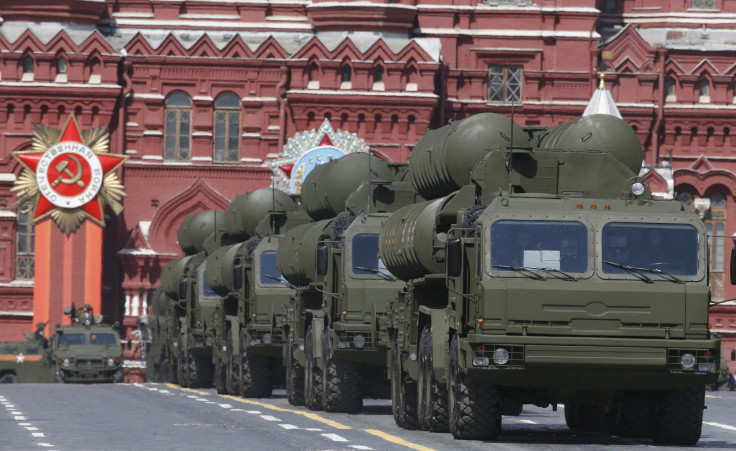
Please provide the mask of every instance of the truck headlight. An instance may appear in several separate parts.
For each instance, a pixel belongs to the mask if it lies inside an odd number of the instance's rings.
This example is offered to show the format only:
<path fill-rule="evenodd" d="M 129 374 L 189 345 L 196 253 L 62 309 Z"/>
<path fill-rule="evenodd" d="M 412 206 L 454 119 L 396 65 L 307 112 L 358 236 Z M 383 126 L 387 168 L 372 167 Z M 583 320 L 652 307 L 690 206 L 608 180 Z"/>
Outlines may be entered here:
<path fill-rule="evenodd" d="M 272 342 L 272 337 L 270 333 L 266 333 L 262 336 L 262 340 L 264 344 L 271 344 Z"/>
<path fill-rule="evenodd" d="M 67 358 L 63 360 L 62 365 L 63 366 L 68 368 L 70 365 L 71 364 L 70 359 Z"/>
<path fill-rule="evenodd" d="M 357 334 L 354 338 L 354 344 L 356 348 L 361 348 L 365 345 L 366 341 L 365 337 L 363 335 Z"/>
<path fill-rule="evenodd" d="M 703 372 L 707 372 L 714 373 L 716 372 L 715 367 L 715 363 L 711 362 L 712 363 L 699 363 L 698 366 L 698 371 Z"/>
<path fill-rule="evenodd" d="M 509 359 L 509 353 L 506 349 L 502 348 L 499 348 L 494 351 L 493 356 L 493 360 L 495 364 L 499 365 L 503 365 L 507 363 Z"/>
<path fill-rule="evenodd" d="M 689 353 L 685 353 L 681 355 L 680 359 L 680 363 L 683 369 L 692 369 L 694 366 L 696 362 L 695 356 L 693 354 Z"/>
<path fill-rule="evenodd" d="M 108 367 L 113 367 L 115 364 L 114 360 L 111 358 L 109 358 L 107 362 Z"/>

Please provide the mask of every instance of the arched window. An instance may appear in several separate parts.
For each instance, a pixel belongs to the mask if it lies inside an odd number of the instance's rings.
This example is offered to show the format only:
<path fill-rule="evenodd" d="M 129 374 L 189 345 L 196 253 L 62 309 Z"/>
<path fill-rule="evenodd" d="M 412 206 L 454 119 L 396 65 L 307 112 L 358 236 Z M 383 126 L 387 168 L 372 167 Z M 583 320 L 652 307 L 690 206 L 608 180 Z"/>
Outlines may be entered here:
<path fill-rule="evenodd" d="M 373 90 L 381 91 L 385 91 L 384 78 L 384 69 L 382 65 L 378 65 L 374 67 L 373 74 Z"/>
<path fill-rule="evenodd" d="M 235 94 L 227 92 L 219 95 L 215 101 L 215 106 L 214 121 L 215 125 L 214 136 L 214 148 L 213 161 L 218 162 L 239 162 L 240 154 L 241 104 L 240 100 Z"/>
<path fill-rule="evenodd" d="M 18 208 L 17 213 L 16 252 L 15 251 L 16 269 L 16 279 L 27 280 L 34 280 L 34 262 L 35 240 L 35 227 L 33 223 L 33 206 L 30 202 L 26 202 Z"/>
<path fill-rule="evenodd" d="M 165 116 L 165 140 L 164 159 L 170 161 L 189 161 L 191 157 L 191 101 L 188 95 L 181 91 L 175 91 L 166 98 L 165 105 L 166 105 Z"/>
<path fill-rule="evenodd" d="M 666 81 L 665 90 L 665 96 L 666 94 L 665 101 L 668 102 L 677 102 L 676 88 L 676 84 L 675 80 L 670 78 Z"/>
<path fill-rule="evenodd" d="M 28 55 L 24 57 L 22 65 L 22 81 L 34 81 L 34 61 L 32 56 Z"/>
<path fill-rule="evenodd" d="M 68 81 L 67 76 L 67 62 L 66 58 L 62 56 L 57 60 L 56 67 L 56 72 L 55 83 L 65 83 Z"/>
<path fill-rule="evenodd" d="M 352 70 L 349 64 L 345 64 L 342 68 L 340 89 L 352 89 Z"/>
<path fill-rule="evenodd" d="M 710 103 L 710 89 L 709 82 L 706 80 L 702 80 L 699 84 L 699 102 L 702 103 Z"/>

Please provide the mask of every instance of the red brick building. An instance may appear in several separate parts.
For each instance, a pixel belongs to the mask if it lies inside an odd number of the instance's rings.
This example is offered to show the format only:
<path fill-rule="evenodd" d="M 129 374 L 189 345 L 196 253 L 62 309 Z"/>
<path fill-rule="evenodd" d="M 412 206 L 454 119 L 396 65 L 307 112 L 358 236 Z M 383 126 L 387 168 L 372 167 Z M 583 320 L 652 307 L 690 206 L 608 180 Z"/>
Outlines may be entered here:
<path fill-rule="evenodd" d="M 736 108 L 736 66 L 733 61 L 736 2 L 710 0 L 484 0 L 259 1 L 249 0 L 5 0 L 0 3 L 0 319 L 0 340 L 15 339 L 32 326 L 34 240 L 28 209 L 16 208 L 11 188 L 22 170 L 10 152 L 29 149 L 34 122 L 60 129 L 72 112 L 83 130 L 107 124 L 111 133 L 110 152 L 130 157 L 119 174 L 128 195 L 122 215 L 107 214 L 104 239 L 103 312 L 107 322 L 121 320 L 135 345 L 126 355 L 128 368 L 138 367 L 134 331 L 164 265 L 179 254 L 175 232 L 186 215 L 209 208 L 225 209 L 234 196 L 268 185 L 272 174 L 263 162 L 277 157 L 290 136 L 319 127 L 327 117 L 334 128 L 355 133 L 372 148 L 394 161 L 405 161 L 413 146 L 428 129 L 478 112 L 514 113 L 517 123 L 552 125 L 581 116 L 596 87 L 598 71 L 605 70 L 607 84 L 624 119 L 635 127 L 645 146 L 646 178 L 658 192 L 679 196 L 703 214 L 713 231 L 713 299 L 736 297 L 736 290 L 724 281 L 733 242 L 736 181 L 729 118 Z M 736 306 L 731 301 L 713 309 L 713 325 L 736 347 Z"/>

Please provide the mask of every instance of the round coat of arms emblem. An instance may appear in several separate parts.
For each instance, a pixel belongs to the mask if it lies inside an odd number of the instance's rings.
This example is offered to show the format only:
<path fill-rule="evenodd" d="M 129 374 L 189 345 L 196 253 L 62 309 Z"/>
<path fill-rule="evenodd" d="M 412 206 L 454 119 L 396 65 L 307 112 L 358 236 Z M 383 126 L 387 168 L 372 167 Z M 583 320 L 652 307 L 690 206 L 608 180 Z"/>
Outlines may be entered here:
<path fill-rule="evenodd" d="M 90 148 L 81 143 L 65 141 L 57 144 L 49 148 L 41 157 L 36 172 L 36 179 L 40 191 L 53 205 L 63 208 L 77 208 L 95 199 L 102 186 L 103 178 L 103 170 L 99 158 Z"/>

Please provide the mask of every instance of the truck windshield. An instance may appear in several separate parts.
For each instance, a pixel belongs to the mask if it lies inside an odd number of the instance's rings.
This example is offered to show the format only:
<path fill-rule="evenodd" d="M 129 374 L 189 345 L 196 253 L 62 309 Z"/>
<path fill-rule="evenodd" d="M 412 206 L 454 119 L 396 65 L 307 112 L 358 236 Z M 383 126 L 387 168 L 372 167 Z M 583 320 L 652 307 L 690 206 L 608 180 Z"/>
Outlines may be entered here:
<path fill-rule="evenodd" d="M 207 297 L 209 297 L 218 296 L 216 292 L 213 291 L 211 287 L 208 283 L 206 279 L 206 272 L 204 272 L 201 279 L 202 285 L 201 283 L 202 289 L 202 296 Z"/>
<path fill-rule="evenodd" d="M 690 276 L 697 275 L 699 269 L 698 248 L 698 233 L 694 226 L 685 224 L 638 223 L 608 223 L 603 227 L 602 236 L 602 248 L 603 272 L 610 274 L 621 274 L 630 273 L 630 269 L 645 269 L 672 275 Z"/>
<path fill-rule="evenodd" d="M 282 284 L 282 275 L 276 263 L 277 259 L 277 251 L 266 251 L 261 254 L 260 261 L 260 280 L 262 284 Z"/>
<path fill-rule="evenodd" d="M 491 259 L 492 269 L 503 271 L 519 271 L 519 269 L 543 269 L 561 271 L 565 273 L 585 273 L 588 269 L 588 231 L 583 223 L 572 221 L 534 221 L 498 220 L 491 227 Z"/>
<path fill-rule="evenodd" d="M 84 334 L 62 334 L 59 338 L 59 345 L 83 345 L 87 342 Z"/>
<path fill-rule="evenodd" d="M 90 335 L 90 344 L 97 345 L 116 345 L 115 339 L 115 335 L 107 333 L 94 334 L 94 333 Z"/>
<path fill-rule="evenodd" d="M 352 241 L 352 259 L 353 273 L 356 275 L 375 275 L 383 279 L 390 280 L 394 280 L 394 278 L 386 268 L 382 260 L 379 256 L 379 234 L 357 234 Z"/>

